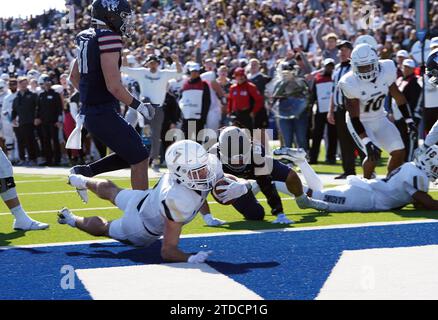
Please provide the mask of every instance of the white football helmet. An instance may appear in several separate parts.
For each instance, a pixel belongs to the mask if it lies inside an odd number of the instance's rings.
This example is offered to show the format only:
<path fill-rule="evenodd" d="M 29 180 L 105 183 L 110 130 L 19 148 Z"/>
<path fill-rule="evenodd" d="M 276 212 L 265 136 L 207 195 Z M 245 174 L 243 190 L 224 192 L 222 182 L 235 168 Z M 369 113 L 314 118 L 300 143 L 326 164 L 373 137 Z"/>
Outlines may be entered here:
<path fill-rule="evenodd" d="M 234 126 L 229 126 L 220 132 L 219 139 L 219 150 L 221 161 L 224 165 L 230 167 L 235 170 L 243 169 L 246 165 L 246 164 L 251 163 L 251 141 L 249 135 L 242 129 L 238 127 Z"/>
<path fill-rule="evenodd" d="M 216 170 L 214 160 L 214 155 L 210 154 L 199 144 L 190 140 L 182 140 L 172 144 L 167 150 L 165 156 L 166 163 L 170 174 L 173 179 L 190 189 L 201 191 L 210 191 L 216 179 Z"/>
<path fill-rule="evenodd" d="M 371 46 L 374 50 L 377 50 L 378 46 L 378 44 L 375 38 L 370 35 L 360 35 L 355 41 L 353 46 L 355 47 L 361 44 L 367 44 Z"/>
<path fill-rule="evenodd" d="M 420 168 L 421 170 L 425 172 L 431 182 L 435 182 L 438 177 L 438 146 L 436 145 L 432 145 L 434 146 L 429 147 L 425 152 L 417 156 L 414 160 L 416 166 Z"/>
<path fill-rule="evenodd" d="M 351 58 L 353 73 L 361 80 L 368 81 L 372 81 L 378 76 L 379 70 L 379 59 L 377 54 L 375 50 L 369 45 L 364 43 L 357 46 L 352 52 Z"/>

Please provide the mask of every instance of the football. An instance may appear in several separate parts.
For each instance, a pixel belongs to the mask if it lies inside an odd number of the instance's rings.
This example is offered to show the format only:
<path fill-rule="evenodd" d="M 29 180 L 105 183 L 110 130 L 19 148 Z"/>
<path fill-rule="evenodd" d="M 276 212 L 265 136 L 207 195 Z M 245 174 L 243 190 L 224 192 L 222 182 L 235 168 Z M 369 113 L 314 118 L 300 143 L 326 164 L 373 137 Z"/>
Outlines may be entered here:
<path fill-rule="evenodd" d="M 231 200 L 225 203 L 221 202 L 218 198 L 218 194 L 219 195 L 225 191 L 226 190 L 217 190 L 216 188 L 219 186 L 228 185 L 229 183 L 223 178 L 221 178 L 221 179 L 217 181 L 212 190 L 212 194 L 214 199 L 219 203 L 225 205 L 229 205 L 233 203 L 236 199 Z M 234 176 L 229 174 L 225 174 L 225 177 L 235 181 L 239 180 Z"/>

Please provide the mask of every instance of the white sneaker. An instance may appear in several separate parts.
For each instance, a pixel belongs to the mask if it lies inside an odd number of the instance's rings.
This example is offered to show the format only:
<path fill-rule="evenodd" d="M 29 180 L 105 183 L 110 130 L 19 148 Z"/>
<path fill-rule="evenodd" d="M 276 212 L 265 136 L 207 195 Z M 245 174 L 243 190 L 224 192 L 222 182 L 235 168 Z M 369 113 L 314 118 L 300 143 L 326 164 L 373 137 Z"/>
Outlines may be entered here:
<path fill-rule="evenodd" d="M 292 220 L 287 218 L 285 214 L 283 213 L 279 213 L 281 214 L 278 214 L 276 219 L 273 221 L 271 222 L 274 224 L 292 224 L 295 222 Z"/>
<path fill-rule="evenodd" d="M 300 209 L 306 209 L 311 208 L 315 209 L 319 211 L 328 211 L 329 207 L 328 203 L 324 201 L 318 200 L 311 198 L 304 194 L 304 195 L 297 198 L 296 197 L 296 202 L 297 204 Z"/>
<path fill-rule="evenodd" d="M 59 211 L 58 212 L 58 223 L 61 224 L 67 224 L 74 227 L 75 225 L 76 217 L 69 209 L 64 207 Z"/>
<path fill-rule="evenodd" d="M 69 184 L 77 189 L 76 190 L 81 199 L 84 203 L 88 203 L 89 197 L 88 199 L 88 194 L 86 186 L 82 175 L 72 174 L 70 174 L 68 178 L 68 184 Z"/>
<path fill-rule="evenodd" d="M 273 154 L 281 159 L 286 160 L 295 164 L 306 160 L 306 151 L 302 148 L 294 148 L 282 147 L 273 151 Z"/>
<path fill-rule="evenodd" d="M 48 228 L 49 228 L 49 224 L 44 223 L 34 220 L 29 217 L 25 218 L 22 218 L 18 220 L 14 219 L 13 225 L 13 229 L 16 230 L 26 231 L 35 230 L 44 230 Z"/>

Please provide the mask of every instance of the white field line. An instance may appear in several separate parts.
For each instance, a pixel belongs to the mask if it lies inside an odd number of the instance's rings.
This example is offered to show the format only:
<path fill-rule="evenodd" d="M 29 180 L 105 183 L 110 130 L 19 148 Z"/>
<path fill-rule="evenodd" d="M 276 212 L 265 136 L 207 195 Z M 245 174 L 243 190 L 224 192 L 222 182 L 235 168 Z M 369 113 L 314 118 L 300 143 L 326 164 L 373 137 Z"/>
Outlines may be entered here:
<path fill-rule="evenodd" d="M 110 207 L 105 207 L 85 208 L 75 208 L 73 209 L 69 208 L 72 212 L 79 211 L 89 211 L 100 210 L 117 209 L 117 207 L 115 206 L 108 206 Z M 27 214 L 32 214 L 51 213 L 55 213 L 59 211 L 59 209 L 55 209 L 53 210 L 32 211 L 26 211 Z M 208 201 L 208 204 L 215 205 L 215 204 L 219 205 L 220 204 L 215 201 Z M 286 198 L 281 198 L 281 200 L 292 200 L 295 198 L 289 197 L 284 197 Z M 8 212 L 2 212 L 1 211 L 0 216 L 4 215 L 8 215 L 12 213 Z M 268 200 L 266 199 L 258 199 L 259 202 L 265 202 Z M 75 192 L 77 191 L 72 191 Z"/>
<path fill-rule="evenodd" d="M 438 223 L 438 220 L 432 219 L 401 221 L 385 222 L 376 222 L 352 224 L 344 224 L 324 226 L 306 227 L 275 229 L 233 231 L 210 233 L 181 235 L 181 238 L 194 238 L 213 237 L 233 235 L 243 235 L 278 232 L 293 232 L 312 231 L 338 229 L 354 228 L 369 227 L 376 227 L 396 225 L 423 224 L 432 223 Z M 110 239 L 105 239 L 103 240 L 89 240 L 69 242 L 61 242 L 37 244 L 28 245 L 6 246 L 0 247 L 0 250 L 7 250 L 17 248 L 55 247 L 58 246 L 81 245 L 99 243 L 113 243 L 118 241 Z"/>
<path fill-rule="evenodd" d="M 50 182 L 65 181 L 67 184 L 67 179 L 65 178 L 60 178 L 58 179 L 51 179 L 33 180 L 15 180 L 16 185 L 17 184 L 24 183 L 45 183 Z M 126 180 L 130 178 L 128 177 L 113 177 L 109 179 L 114 181 L 118 180 Z"/>

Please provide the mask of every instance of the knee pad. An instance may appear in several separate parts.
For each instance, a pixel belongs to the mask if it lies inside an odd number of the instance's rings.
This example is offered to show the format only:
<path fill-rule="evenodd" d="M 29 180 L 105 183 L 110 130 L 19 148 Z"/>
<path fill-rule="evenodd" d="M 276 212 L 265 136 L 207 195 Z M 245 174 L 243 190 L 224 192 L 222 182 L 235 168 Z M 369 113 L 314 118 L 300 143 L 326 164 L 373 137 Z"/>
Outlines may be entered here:
<path fill-rule="evenodd" d="M 17 196 L 14 179 L 13 177 L 9 177 L 7 178 L 0 178 L 0 195 L 4 201 L 7 201 L 16 198 Z"/>

